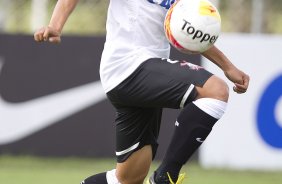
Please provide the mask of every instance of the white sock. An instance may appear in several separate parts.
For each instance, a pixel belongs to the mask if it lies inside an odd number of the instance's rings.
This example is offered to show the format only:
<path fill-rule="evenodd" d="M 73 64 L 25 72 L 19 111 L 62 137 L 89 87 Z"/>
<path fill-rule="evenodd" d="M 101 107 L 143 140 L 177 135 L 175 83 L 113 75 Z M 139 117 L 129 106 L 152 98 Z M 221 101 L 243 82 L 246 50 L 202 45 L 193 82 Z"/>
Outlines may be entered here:
<path fill-rule="evenodd" d="M 223 115 L 225 112 L 227 107 L 227 103 L 223 101 L 211 98 L 201 98 L 192 102 L 199 108 L 211 116 L 217 119 L 220 119 Z"/>
<path fill-rule="evenodd" d="M 110 184 L 121 184 L 118 180 L 116 176 L 116 169 L 114 169 L 110 171 L 107 171 L 106 175 L 107 183 Z"/>

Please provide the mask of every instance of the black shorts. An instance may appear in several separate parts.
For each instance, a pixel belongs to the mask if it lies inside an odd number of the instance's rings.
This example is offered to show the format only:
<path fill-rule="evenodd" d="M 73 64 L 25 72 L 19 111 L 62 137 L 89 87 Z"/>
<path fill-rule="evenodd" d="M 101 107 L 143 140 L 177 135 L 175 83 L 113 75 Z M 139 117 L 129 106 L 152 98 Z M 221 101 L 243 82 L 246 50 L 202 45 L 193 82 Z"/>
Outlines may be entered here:
<path fill-rule="evenodd" d="M 186 103 L 193 101 L 197 95 L 194 86 L 204 86 L 202 85 L 213 75 L 201 67 L 184 61 L 173 61 L 168 59 L 152 58 L 143 63 L 125 80 L 111 91 L 107 93 L 109 99 L 116 109 L 116 153 L 118 162 L 123 162 L 135 151 L 146 145 L 152 145 L 153 153 L 154 158 L 158 145 L 157 141 L 161 122 L 162 108 L 171 108 L 178 109 L 184 107 Z"/>

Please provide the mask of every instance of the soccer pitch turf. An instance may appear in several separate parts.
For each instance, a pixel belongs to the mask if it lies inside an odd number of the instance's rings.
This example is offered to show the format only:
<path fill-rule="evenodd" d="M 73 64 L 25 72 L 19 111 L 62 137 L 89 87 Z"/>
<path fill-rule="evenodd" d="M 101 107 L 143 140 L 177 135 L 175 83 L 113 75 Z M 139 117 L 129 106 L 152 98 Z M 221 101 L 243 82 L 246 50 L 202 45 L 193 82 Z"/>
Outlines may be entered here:
<path fill-rule="evenodd" d="M 115 164 L 115 160 L 111 159 L 92 159 L 70 158 L 42 158 L 26 156 L 15 157 L 11 156 L 0 156 L 0 184 L 48 184 L 52 183 L 61 184 L 78 184 L 86 177 L 98 172 L 112 169 Z M 282 171 L 278 172 L 269 172 L 247 171 L 214 170 L 216 169 L 208 170 L 202 169 L 195 163 L 190 163 L 185 166 L 182 171 L 186 173 L 186 177 L 184 184 L 282 184 Z M 157 166 L 157 162 L 153 162 L 150 172 L 150 175 Z"/>

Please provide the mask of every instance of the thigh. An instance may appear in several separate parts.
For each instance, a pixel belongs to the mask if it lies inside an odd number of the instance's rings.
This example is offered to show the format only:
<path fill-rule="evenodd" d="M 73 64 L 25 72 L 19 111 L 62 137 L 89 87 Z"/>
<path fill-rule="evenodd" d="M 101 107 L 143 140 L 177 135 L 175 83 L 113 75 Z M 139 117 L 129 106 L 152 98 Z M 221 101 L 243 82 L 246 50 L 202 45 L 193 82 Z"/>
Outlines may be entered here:
<path fill-rule="evenodd" d="M 205 82 L 213 75 L 201 67 L 184 61 L 173 61 L 166 59 L 154 58 L 146 61 L 130 76 L 113 90 L 108 93 L 110 101 L 114 104 L 122 104 L 130 106 L 143 107 L 173 108 L 181 108 L 187 102 L 194 100 L 196 93 L 195 85 L 201 87 L 205 84 Z"/>
<path fill-rule="evenodd" d="M 129 107 L 120 106 L 116 107 L 116 111 L 117 110 L 115 123 L 116 127 L 116 154 L 118 163 L 125 162 L 131 155 L 133 153 L 144 147 L 146 145 L 152 145 L 152 157 L 154 158 L 158 145 L 157 140 L 159 133 L 160 125 L 161 121 L 162 109 L 158 108 L 149 108 Z"/>

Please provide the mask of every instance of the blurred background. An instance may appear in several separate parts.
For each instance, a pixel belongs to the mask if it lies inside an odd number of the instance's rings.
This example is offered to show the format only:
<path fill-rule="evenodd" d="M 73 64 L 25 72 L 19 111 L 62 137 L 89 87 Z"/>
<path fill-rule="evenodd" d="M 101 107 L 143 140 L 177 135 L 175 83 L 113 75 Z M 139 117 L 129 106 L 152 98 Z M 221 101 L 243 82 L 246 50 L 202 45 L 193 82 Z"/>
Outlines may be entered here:
<path fill-rule="evenodd" d="M 234 1 L 230 0 L 212 0 L 217 6 L 221 13 L 223 26 L 223 32 L 261 33 L 276 34 L 282 34 L 282 28 L 281 21 L 282 13 L 281 9 L 282 5 L 282 1 L 278 0 L 238 0 Z M 0 31 L 6 33 L 31 33 L 39 27 L 47 24 L 55 4 L 57 0 L 1 0 L 0 3 Z M 64 30 L 65 33 L 77 35 L 105 35 L 105 24 L 108 1 L 98 0 L 81 0 L 75 11 L 69 20 Z"/>
<path fill-rule="evenodd" d="M 99 77 L 99 62 L 105 39 L 105 25 L 108 0 L 81 0 L 65 26 L 63 40 L 60 45 L 38 44 L 33 41 L 34 31 L 47 24 L 57 0 L 0 0 L 0 183 L 10 184 L 23 183 L 38 183 L 45 184 L 55 181 L 62 184 L 78 183 L 88 176 L 98 172 L 112 169 L 115 165 L 114 119 L 115 113 L 102 90 Z M 217 44 L 234 64 L 251 76 L 250 90 L 244 95 L 231 94 L 228 111 L 216 126 L 206 142 L 183 169 L 189 175 L 186 183 L 201 184 L 236 184 L 240 183 L 257 184 L 282 184 L 282 52 L 282 0 L 211 0 L 219 9 L 222 19 L 222 33 Z M 153 164 L 150 173 L 156 168 L 167 147 L 178 111 L 165 109 L 159 141 L 160 145 L 156 160 Z M 209 70 L 222 77 L 232 88 L 232 84 L 227 80 L 219 69 L 199 55 L 183 55 L 172 48 L 171 55 L 173 59 L 185 59 L 193 63 L 203 65 Z"/>

